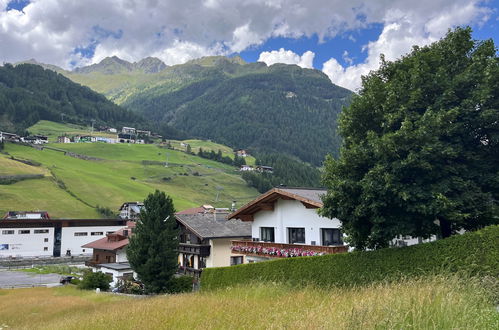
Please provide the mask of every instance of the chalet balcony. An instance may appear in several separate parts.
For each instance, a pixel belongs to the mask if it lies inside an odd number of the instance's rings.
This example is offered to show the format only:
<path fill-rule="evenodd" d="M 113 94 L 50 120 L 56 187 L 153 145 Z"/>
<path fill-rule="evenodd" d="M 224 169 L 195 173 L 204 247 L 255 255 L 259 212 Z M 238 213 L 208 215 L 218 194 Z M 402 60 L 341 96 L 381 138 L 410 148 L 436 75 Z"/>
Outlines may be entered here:
<path fill-rule="evenodd" d="M 332 246 L 300 245 L 302 244 L 287 244 L 268 242 L 258 242 L 243 240 L 234 240 L 232 243 L 231 249 L 233 253 L 238 253 L 251 256 L 255 256 L 277 258 L 281 258 L 303 256 L 313 256 L 340 253 L 348 252 L 348 247 L 344 245 Z"/>
<path fill-rule="evenodd" d="M 202 257 L 206 257 L 210 255 L 210 245 L 193 244 L 187 243 L 179 243 L 178 252 L 189 254 L 191 254 L 198 255 Z"/>
<path fill-rule="evenodd" d="M 97 261 L 92 259 L 93 260 L 89 260 L 85 261 L 85 266 L 89 267 L 93 267 L 98 264 L 100 263 L 98 262 Z"/>

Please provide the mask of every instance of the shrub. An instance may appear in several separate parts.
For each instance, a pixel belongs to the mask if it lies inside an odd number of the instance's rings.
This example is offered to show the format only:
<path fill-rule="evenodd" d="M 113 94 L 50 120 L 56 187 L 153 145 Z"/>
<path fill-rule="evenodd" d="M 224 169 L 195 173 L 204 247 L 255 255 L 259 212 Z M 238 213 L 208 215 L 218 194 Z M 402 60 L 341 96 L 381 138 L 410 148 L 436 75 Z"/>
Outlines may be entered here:
<path fill-rule="evenodd" d="M 125 279 L 123 280 L 119 280 L 117 286 L 118 292 L 128 294 L 142 295 L 145 293 L 144 286 L 143 284 L 134 280 Z"/>
<path fill-rule="evenodd" d="M 278 282 L 286 282 L 292 285 L 343 286 L 356 286 L 375 282 L 396 280 L 400 278 L 450 272 L 454 273 L 458 272 L 467 275 L 489 275 L 495 277 L 499 276 L 499 225 L 494 225 L 478 231 L 455 236 L 439 241 L 401 248 L 390 248 L 373 251 L 363 251 L 315 257 L 299 257 L 226 267 L 205 269 L 202 274 L 201 283 L 203 289 L 215 289 L 250 282 L 263 282 L 267 281 Z"/>
<path fill-rule="evenodd" d="M 108 207 L 101 206 L 97 205 L 96 208 L 98 212 L 98 213 L 107 218 L 111 218 L 115 216 L 114 212 Z"/>
<path fill-rule="evenodd" d="M 187 292 L 191 292 L 193 287 L 193 278 L 190 276 L 183 276 L 175 277 L 176 276 L 172 277 L 171 282 L 168 288 L 168 293 L 176 294 L 179 293 Z"/>
<path fill-rule="evenodd" d="M 104 291 L 109 290 L 112 279 L 111 275 L 106 274 L 101 272 L 93 272 L 90 270 L 84 273 L 83 279 L 78 284 L 78 288 L 86 290 L 93 290 L 99 288 Z"/>

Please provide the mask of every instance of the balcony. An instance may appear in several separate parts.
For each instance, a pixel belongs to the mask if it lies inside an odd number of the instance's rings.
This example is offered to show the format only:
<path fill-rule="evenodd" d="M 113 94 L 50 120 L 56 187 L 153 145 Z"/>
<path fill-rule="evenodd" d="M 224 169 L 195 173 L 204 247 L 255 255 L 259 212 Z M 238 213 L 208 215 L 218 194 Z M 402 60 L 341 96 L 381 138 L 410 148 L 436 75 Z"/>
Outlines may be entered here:
<path fill-rule="evenodd" d="M 187 243 L 179 243 L 178 252 L 189 254 L 191 254 L 198 255 L 202 257 L 206 257 L 210 255 L 210 245 L 191 244 Z"/>
<path fill-rule="evenodd" d="M 233 253 L 240 253 L 245 255 L 276 258 L 282 258 L 302 256 L 313 256 L 340 253 L 348 252 L 348 247 L 343 245 L 335 246 L 318 246 L 312 245 L 290 244 L 285 244 L 269 242 L 259 242 L 239 240 L 234 240 L 232 243 L 231 249 Z"/>

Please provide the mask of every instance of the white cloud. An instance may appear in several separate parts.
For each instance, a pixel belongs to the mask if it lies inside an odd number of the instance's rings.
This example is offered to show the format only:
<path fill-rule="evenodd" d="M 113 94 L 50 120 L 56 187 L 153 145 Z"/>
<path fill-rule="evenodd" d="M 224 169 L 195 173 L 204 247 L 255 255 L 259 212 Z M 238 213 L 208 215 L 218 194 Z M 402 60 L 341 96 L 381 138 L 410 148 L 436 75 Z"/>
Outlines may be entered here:
<path fill-rule="evenodd" d="M 361 76 L 366 75 L 379 67 L 380 55 L 384 54 L 386 60 L 394 60 L 411 51 L 413 45 L 423 46 L 438 40 L 452 27 L 460 25 L 468 24 L 474 21 L 482 21 L 487 18 L 489 10 L 478 6 L 476 1 L 455 1 L 446 6 L 442 3 L 435 2 L 431 12 L 427 12 L 424 1 L 419 6 L 415 3 L 409 3 L 417 8 L 407 8 L 403 5 L 398 8 L 394 6 L 386 12 L 383 20 L 384 28 L 377 40 L 370 42 L 362 48 L 367 52 L 367 57 L 364 62 L 343 67 L 334 57 L 323 63 L 322 71 L 327 74 L 333 83 L 357 91 L 361 85 Z"/>
<path fill-rule="evenodd" d="M 267 65 L 271 65 L 277 63 L 291 64 L 295 64 L 301 67 L 306 68 L 313 68 L 313 60 L 315 56 L 315 53 L 311 51 L 304 52 L 302 56 L 299 55 L 290 50 L 286 50 L 282 48 L 277 51 L 263 52 L 260 55 L 258 61 L 266 63 Z"/>
<path fill-rule="evenodd" d="M 257 46 L 274 37 L 297 38 L 317 35 L 321 41 L 343 33 L 347 37 L 357 30 L 373 23 L 381 23 L 384 27 L 382 35 L 375 41 L 366 45 L 367 57 L 366 62 L 340 69 L 332 59 L 324 64 L 324 72 L 334 72 L 333 81 L 344 83 L 346 87 L 355 88 L 360 80 L 352 75 L 365 72 L 376 67 L 380 53 L 386 54 L 388 58 L 399 56 L 410 49 L 413 43 L 427 43 L 442 36 L 450 26 L 485 20 L 488 11 L 479 0 L 420 0 L 416 1 L 396 0 L 375 1 L 359 0 L 246 0 L 242 1 L 226 0 L 197 0 L 189 1 L 161 0 L 115 0 L 111 1 L 91 0 L 80 1 L 68 0 L 34 0 L 20 12 L 13 10 L 5 11 L 8 1 L 0 0 L 0 62 L 14 62 L 30 58 L 68 68 L 75 64 L 80 65 L 98 61 L 107 56 L 116 55 L 124 59 L 136 61 L 147 56 L 158 56 L 169 64 L 182 63 L 193 58 L 206 55 L 229 54 Z M 314 52 L 306 52 L 300 56 L 288 50 L 261 53 L 261 60 L 270 62 L 285 61 L 305 67 L 312 67 Z M 84 49 L 95 46 L 95 54 L 87 59 Z"/>

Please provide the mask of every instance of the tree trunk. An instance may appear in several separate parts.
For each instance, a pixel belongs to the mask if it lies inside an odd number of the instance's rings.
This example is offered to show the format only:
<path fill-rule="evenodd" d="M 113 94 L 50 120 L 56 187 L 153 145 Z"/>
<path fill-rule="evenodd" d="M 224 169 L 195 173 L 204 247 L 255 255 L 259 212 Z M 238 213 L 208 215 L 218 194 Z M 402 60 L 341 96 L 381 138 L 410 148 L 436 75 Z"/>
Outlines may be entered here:
<path fill-rule="evenodd" d="M 452 233 L 451 225 L 450 221 L 447 220 L 443 218 L 439 218 L 441 234 L 441 237 L 444 238 L 450 237 Z"/>

